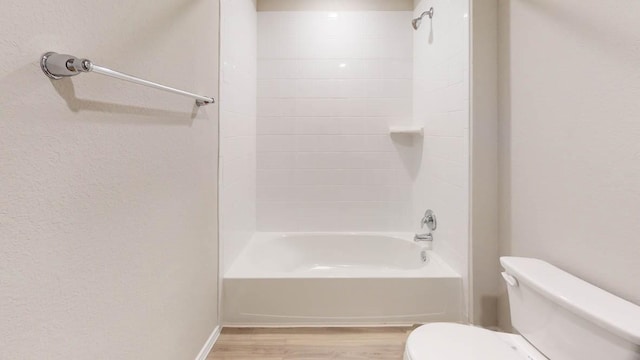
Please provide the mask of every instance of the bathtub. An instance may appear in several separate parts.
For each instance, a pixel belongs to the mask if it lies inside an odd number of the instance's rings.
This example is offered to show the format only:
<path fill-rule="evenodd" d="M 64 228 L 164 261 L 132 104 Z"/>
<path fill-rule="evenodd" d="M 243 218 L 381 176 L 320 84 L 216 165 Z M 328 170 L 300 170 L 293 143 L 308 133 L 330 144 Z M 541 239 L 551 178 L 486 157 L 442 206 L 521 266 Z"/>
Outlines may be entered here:
<path fill-rule="evenodd" d="M 422 323 L 436 321 L 461 321 L 462 278 L 430 249 L 412 241 L 413 234 L 401 233 L 256 233 L 225 275 L 223 283 L 223 321 L 226 326 L 289 326 L 398 325 Z"/>

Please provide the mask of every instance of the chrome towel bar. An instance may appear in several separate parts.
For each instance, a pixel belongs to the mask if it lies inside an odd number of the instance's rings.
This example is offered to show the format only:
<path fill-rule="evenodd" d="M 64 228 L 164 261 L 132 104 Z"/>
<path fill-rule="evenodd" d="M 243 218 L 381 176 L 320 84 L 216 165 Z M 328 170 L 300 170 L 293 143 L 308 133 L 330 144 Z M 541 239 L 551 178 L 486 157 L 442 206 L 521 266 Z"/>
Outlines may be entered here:
<path fill-rule="evenodd" d="M 66 77 L 74 76 L 84 72 L 92 72 L 149 87 L 193 98 L 195 99 L 198 107 L 216 102 L 213 98 L 200 95 L 177 89 L 149 81 L 93 64 L 89 59 L 81 59 L 71 55 L 60 54 L 53 52 L 47 52 L 41 58 L 40 64 L 43 72 L 50 78 L 57 80 Z"/>

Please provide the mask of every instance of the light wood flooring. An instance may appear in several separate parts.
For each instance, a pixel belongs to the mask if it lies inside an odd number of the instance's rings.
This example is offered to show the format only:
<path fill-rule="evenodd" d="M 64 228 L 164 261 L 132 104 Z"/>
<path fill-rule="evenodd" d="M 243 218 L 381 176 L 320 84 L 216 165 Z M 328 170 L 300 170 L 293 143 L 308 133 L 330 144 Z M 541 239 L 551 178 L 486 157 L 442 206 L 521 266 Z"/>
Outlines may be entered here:
<path fill-rule="evenodd" d="M 314 360 L 329 359 L 352 360 L 402 360 L 405 342 L 413 327 L 377 327 L 375 328 L 224 328 L 212 351 L 208 356 L 206 360 Z"/>

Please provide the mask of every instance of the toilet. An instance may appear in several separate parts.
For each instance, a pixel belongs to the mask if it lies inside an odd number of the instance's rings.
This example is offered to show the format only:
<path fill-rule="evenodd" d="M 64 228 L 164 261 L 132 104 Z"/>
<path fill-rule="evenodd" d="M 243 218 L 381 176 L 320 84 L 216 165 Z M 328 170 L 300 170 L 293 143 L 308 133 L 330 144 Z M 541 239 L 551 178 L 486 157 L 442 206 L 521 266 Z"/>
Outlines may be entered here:
<path fill-rule="evenodd" d="M 640 307 L 613 295 L 570 274 L 544 261 L 530 258 L 502 257 L 500 261 L 505 270 L 502 275 L 507 284 L 512 324 L 518 334 L 501 333 L 471 326 L 451 323 L 434 323 L 421 326 L 411 333 L 406 344 L 404 360 L 601 360 L 640 360 Z"/>

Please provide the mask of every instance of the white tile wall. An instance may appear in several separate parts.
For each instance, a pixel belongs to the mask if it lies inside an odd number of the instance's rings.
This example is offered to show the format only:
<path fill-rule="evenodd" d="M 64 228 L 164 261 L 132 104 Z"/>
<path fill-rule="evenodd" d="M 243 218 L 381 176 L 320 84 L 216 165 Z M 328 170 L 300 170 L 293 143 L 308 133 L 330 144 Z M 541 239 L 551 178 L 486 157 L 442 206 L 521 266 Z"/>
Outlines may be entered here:
<path fill-rule="evenodd" d="M 432 20 L 426 19 L 418 31 L 414 32 L 414 68 L 413 113 L 415 121 L 424 125 L 425 133 L 421 163 L 414 185 L 414 211 L 412 219 L 420 218 L 427 208 L 434 209 L 438 218 L 438 227 L 434 235 L 434 248 L 457 271 L 462 275 L 465 291 L 468 297 L 468 253 L 469 151 L 469 23 L 468 19 L 469 7 L 468 1 L 422 0 L 416 2 L 415 17 L 433 5 L 436 14 Z"/>
<path fill-rule="evenodd" d="M 382 231 L 405 230 L 410 229 L 412 178 L 405 156 L 388 135 L 389 125 L 406 125 L 412 121 L 412 95 L 413 51 L 411 22 L 412 14 L 407 11 L 390 11 L 311 12 L 260 12 L 258 16 L 258 59 L 257 182 L 257 226 L 259 231 Z"/>
<path fill-rule="evenodd" d="M 220 223 L 223 269 L 226 271 L 254 233 L 256 226 L 256 170 L 257 56 L 257 14 L 253 0 L 221 0 L 221 33 L 220 120 L 221 147 L 220 152 Z"/>

